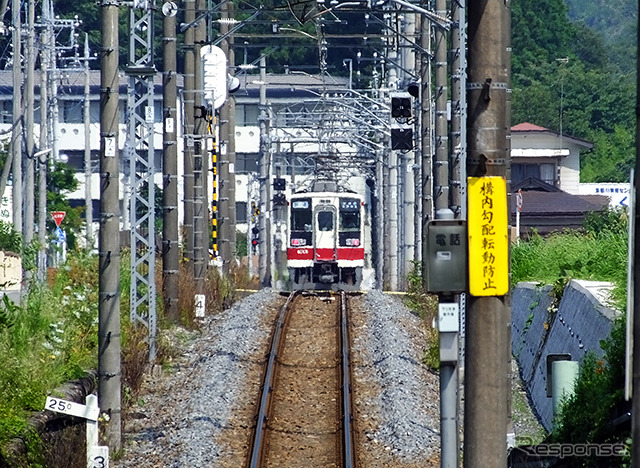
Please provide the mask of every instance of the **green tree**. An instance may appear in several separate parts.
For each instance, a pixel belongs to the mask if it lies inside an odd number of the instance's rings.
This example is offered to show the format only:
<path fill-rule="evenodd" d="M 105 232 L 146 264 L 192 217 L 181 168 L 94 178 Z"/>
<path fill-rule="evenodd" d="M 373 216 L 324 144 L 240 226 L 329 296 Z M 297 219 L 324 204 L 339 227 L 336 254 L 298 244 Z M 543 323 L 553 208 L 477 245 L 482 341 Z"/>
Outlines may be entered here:
<path fill-rule="evenodd" d="M 613 132 L 609 133 L 602 129 L 590 130 L 588 139 L 594 143 L 595 148 L 581 157 L 581 182 L 628 182 L 631 168 L 635 167 L 635 134 L 633 129 L 621 124 L 614 126 Z"/>

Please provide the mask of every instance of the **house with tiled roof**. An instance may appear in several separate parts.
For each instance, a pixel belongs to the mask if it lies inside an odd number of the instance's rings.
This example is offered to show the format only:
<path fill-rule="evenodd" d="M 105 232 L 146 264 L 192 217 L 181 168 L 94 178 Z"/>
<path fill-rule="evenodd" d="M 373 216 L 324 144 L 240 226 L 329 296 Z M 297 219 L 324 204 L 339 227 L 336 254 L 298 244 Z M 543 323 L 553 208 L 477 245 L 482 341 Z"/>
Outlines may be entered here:
<path fill-rule="evenodd" d="M 580 229 L 587 214 L 594 211 L 602 211 L 609 203 L 608 197 L 593 195 L 580 195 L 580 152 L 593 148 L 593 144 L 585 140 L 568 136 L 540 126 L 525 122 L 512 127 L 511 138 L 511 189 L 514 194 L 520 193 L 521 206 L 520 215 L 520 235 L 525 237 L 534 230 L 542 235 L 566 229 Z M 514 195 L 511 207 L 511 219 L 514 226 L 518 202 Z"/>
<path fill-rule="evenodd" d="M 525 122 L 512 127 L 511 132 L 512 149 L 511 154 L 511 183 L 515 185 L 526 179 L 533 177 L 541 180 L 568 193 L 575 195 L 579 194 L 580 170 L 580 152 L 593 149 L 593 143 L 557 132 L 540 126 Z"/>

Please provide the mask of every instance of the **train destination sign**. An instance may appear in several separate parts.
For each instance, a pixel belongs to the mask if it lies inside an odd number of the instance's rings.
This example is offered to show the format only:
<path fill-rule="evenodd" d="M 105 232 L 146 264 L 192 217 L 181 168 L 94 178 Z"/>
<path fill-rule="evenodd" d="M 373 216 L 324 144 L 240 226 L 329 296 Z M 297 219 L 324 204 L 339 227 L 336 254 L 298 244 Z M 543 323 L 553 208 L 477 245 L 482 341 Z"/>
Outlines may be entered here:
<path fill-rule="evenodd" d="M 469 177 L 468 182 L 468 227 L 469 291 L 472 296 L 498 296 L 505 295 L 508 291 L 509 284 L 508 273 L 508 225 L 506 180 L 501 177 Z"/>

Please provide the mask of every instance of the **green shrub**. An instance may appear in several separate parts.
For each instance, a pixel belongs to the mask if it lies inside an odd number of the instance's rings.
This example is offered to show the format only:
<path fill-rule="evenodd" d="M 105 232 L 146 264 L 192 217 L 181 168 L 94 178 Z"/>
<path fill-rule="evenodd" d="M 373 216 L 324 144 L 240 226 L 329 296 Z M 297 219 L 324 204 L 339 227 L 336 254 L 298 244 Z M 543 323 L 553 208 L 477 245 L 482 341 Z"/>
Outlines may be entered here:
<path fill-rule="evenodd" d="M 432 325 L 433 321 L 437 314 L 438 308 L 438 300 L 435 295 L 426 293 L 421 272 L 422 272 L 422 263 L 414 260 L 413 265 L 413 269 L 407 277 L 408 284 L 407 293 L 404 300 L 406 306 L 417 313 L 422 319 L 427 333 L 428 341 L 425 345 L 425 350 L 423 358 L 423 362 L 432 370 L 438 370 L 440 362 L 439 343 L 438 331 Z"/>
<path fill-rule="evenodd" d="M 625 411 L 624 393 L 625 375 L 625 319 L 615 321 L 610 337 L 601 343 L 605 355 L 601 360 L 592 353 L 587 354 L 581 363 L 580 373 L 576 382 L 574 395 L 562 404 L 555 422 L 555 427 L 547 441 L 554 443 L 592 444 L 615 443 L 624 443 L 630 436 L 629 428 L 624 425 L 614 425 L 613 420 Z M 571 466 L 611 466 L 598 464 L 602 460 L 588 457 Z"/>
<path fill-rule="evenodd" d="M 14 230 L 13 224 L 0 221 L 0 250 L 13 252 L 16 253 L 21 253 L 22 241 L 21 234 Z"/>

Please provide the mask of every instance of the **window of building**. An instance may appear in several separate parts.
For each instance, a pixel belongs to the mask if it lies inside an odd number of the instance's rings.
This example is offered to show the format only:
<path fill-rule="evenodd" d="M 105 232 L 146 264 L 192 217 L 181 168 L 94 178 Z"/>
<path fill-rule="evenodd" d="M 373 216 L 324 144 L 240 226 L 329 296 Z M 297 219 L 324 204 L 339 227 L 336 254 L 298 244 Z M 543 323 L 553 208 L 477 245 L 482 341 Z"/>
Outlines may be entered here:
<path fill-rule="evenodd" d="M 1 121 L 3 123 L 13 123 L 13 101 L 9 99 L 4 101 L 3 99 L 1 109 L 0 107 Z"/>
<path fill-rule="evenodd" d="M 512 183 L 517 184 L 525 179 L 533 177 L 541 180 L 551 185 L 556 186 L 556 168 L 555 164 L 551 163 L 527 164 L 514 163 L 511 166 Z"/>
<path fill-rule="evenodd" d="M 83 101 L 79 100 L 69 101 L 71 100 L 62 100 L 62 123 L 83 123 Z"/>
<path fill-rule="evenodd" d="M 247 202 L 236 202 L 236 222 L 242 224 L 248 223 L 247 218 Z"/>
<path fill-rule="evenodd" d="M 236 125 L 258 125 L 259 110 L 259 106 L 255 104 L 236 104 Z"/>
<path fill-rule="evenodd" d="M 240 173 L 259 172 L 259 153 L 236 153 L 236 159 L 235 172 Z"/>

